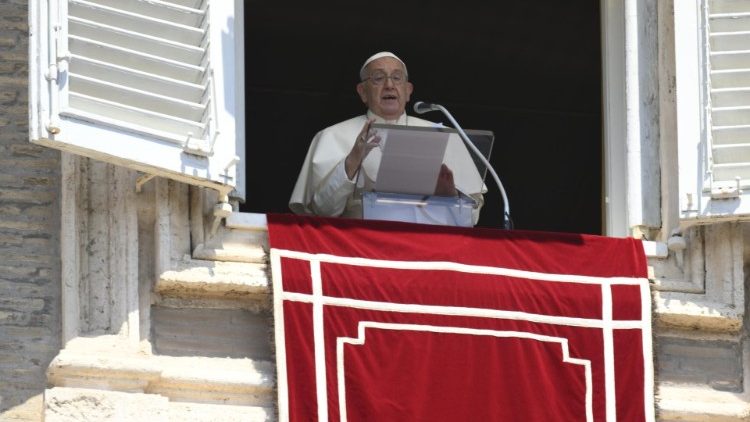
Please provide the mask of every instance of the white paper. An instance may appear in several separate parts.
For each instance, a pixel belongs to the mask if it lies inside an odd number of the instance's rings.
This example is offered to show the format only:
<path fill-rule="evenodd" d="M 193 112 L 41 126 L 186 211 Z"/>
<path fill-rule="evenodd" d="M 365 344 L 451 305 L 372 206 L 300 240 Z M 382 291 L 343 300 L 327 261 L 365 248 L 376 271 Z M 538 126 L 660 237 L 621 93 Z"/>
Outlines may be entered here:
<path fill-rule="evenodd" d="M 435 189 L 440 168 L 443 163 L 450 133 L 435 130 L 415 129 L 385 129 L 379 128 L 378 133 L 381 137 L 382 156 L 375 184 L 375 191 L 425 195 L 432 195 Z"/>

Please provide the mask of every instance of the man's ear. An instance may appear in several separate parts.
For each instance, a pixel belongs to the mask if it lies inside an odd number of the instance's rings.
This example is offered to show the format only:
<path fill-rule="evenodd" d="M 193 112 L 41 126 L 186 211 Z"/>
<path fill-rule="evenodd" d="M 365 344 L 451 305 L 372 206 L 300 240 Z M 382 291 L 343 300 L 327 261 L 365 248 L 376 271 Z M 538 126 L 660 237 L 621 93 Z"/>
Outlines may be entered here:
<path fill-rule="evenodd" d="M 361 99 L 364 104 L 367 104 L 367 96 L 365 90 L 364 82 L 361 82 L 357 84 L 356 89 Z"/>
<path fill-rule="evenodd" d="M 407 96 L 406 101 L 408 102 L 413 91 L 413 85 L 411 82 L 407 82 L 406 85 L 406 92 Z"/>

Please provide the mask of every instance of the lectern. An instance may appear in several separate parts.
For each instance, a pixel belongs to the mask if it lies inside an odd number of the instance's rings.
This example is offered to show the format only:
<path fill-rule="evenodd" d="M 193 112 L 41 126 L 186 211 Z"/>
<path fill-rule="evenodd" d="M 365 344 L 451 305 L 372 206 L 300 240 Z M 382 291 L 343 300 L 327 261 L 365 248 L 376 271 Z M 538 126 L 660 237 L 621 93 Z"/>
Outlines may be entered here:
<path fill-rule="evenodd" d="M 373 128 L 381 138 L 380 147 L 382 151 L 374 188 L 362 194 L 363 219 L 383 220 L 470 227 L 474 225 L 480 203 L 476 200 L 486 191 L 484 180 L 487 169 L 478 158 L 472 157 L 456 130 L 442 126 L 432 127 L 420 127 L 374 124 Z M 458 195 L 449 197 L 433 195 L 442 163 L 452 170 Z M 489 158 L 495 135 L 489 131 L 467 130 L 467 135 L 482 154 Z"/>

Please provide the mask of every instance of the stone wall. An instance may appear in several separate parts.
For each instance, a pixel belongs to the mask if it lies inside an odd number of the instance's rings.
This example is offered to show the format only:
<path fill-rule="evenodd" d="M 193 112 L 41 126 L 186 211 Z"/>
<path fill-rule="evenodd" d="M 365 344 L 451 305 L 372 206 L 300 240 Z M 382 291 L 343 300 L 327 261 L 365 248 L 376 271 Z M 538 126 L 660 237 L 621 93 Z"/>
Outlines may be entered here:
<path fill-rule="evenodd" d="M 0 0 L 0 420 L 41 420 L 42 402 L 41 395 L 46 385 L 45 369 L 60 348 L 60 279 L 59 234 L 60 156 L 57 151 L 30 144 L 28 140 L 28 2 L 24 0 Z"/>

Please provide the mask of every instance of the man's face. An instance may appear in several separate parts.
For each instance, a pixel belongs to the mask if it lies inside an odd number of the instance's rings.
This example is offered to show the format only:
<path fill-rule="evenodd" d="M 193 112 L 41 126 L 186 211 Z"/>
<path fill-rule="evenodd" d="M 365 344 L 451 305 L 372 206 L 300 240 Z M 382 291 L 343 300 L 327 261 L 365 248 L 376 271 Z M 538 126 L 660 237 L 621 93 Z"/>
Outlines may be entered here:
<path fill-rule="evenodd" d="M 403 114 L 407 103 L 413 90 L 413 85 L 406 80 L 406 75 L 400 61 L 391 57 L 383 57 L 368 64 L 366 68 L 366 74 L 371 78 L 361 82 L 357 85 L 357 90 L 362 100 L 373 113 L 387 120 L 395 120 Z M 379 84 L 374 83 L 372 76 L 377 74 L 389 76 Z M 395 74 L 401 74 L 403 77 L 402 82 L 398 85 L 391 77 Z"/>

